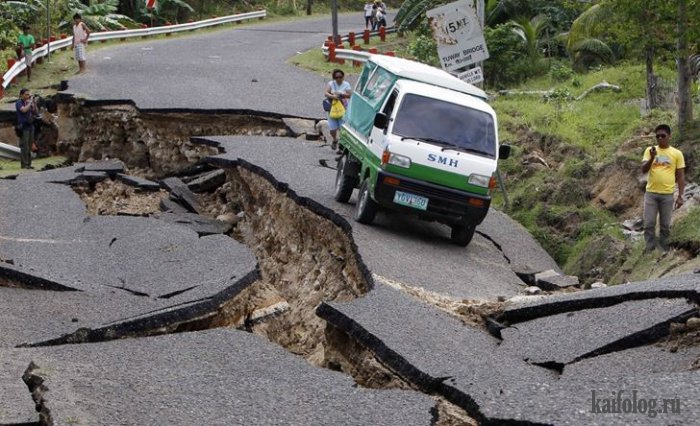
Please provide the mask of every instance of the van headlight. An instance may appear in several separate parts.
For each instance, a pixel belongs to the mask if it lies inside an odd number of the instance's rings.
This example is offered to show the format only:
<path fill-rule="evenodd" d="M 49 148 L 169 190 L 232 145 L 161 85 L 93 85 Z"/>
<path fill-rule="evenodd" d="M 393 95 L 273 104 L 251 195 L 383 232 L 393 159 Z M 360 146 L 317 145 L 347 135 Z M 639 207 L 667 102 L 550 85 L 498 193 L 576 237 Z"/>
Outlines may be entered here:
<path fill-rule="evenodd" d="M 393 153 L 390 153 L 389 156 L 388 164 L 391 164 L 399 167 L 406 168 L 410 168 L 411 164 L 411 161 L 409 157 Z"/>
<path fill-rule="evenodd" d="M 468 183 L 476 186 L 488 188 L 489 186 L 490 181 L 491 177 L 489 176 L 480 175 L 476 174 L 473 174 L 469 176 Z"/>

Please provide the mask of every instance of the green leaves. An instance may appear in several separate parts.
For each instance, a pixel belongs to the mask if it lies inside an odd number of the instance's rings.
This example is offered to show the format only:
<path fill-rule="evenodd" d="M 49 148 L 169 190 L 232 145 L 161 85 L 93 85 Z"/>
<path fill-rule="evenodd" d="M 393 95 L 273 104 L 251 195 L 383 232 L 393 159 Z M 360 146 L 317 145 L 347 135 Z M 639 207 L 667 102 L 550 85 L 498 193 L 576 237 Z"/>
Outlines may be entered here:
<path fill-rule="evenodd" d="M 440 4 L 447 3 L 447 1 L 435 0 L 406 0 L 399 9 L 394 20 L 397 26 L 398 26 L 403 30 L 413 30 L 418 26 L 425 12 Z"/>

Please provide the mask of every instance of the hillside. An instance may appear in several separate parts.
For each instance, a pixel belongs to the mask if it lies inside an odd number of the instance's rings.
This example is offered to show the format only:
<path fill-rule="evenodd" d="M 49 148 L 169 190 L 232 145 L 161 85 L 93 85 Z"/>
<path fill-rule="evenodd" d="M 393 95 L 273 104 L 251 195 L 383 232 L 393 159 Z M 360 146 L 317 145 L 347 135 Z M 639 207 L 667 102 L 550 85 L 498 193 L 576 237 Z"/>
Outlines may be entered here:
<path fill-rule="evenodd" d="M 675 213 L 672 234 L 674 249 L 668 254 L 654 253 L 642 255 L 641 233 L 625 231 L 622 222 L 630 224 L 641 218 L 645 176 L 640 173 L 640 162 L 644 148 L 654 143 L 653 131 L 656 124 L 667 123 L 673 127 L 676 121 L 672 110 L 655 110 L 646 116 L 641 113 L 640 100 L 644 95 L 644 69 L 642 65 L 620 65 L 596 70 L 583 74 L 550 72 L 547 76 L 531 80 L 511 90 L 494 93 L 493 106 L 498 111 L 501 141 L 513 144 L 515 155 L 501 164 L 509 202 L 507 206 L 501 193 L 497 195 L 499 205 L 526 227 L 569 274 L 577 275 L 585 282 L 601 281 L 613 284 L 678 273 L 698 268 L 698 234 L 696 229 L 699 194 Z M 698 181 L 696 137 L 694 132 L 681 148 L 686 156 L 688 182 Z M 591 92 L 581 99 L 576 99 L 590 88 L 604 81 L 619 88 L 619 92 L 608 89 Z M 673 81 L 673 70 L 663 68 L 660 73 L 665 80 Z M 517 93 L 543 91 L 550 93 Z M 685 193 L 693 193 L 691 185 Z"/>

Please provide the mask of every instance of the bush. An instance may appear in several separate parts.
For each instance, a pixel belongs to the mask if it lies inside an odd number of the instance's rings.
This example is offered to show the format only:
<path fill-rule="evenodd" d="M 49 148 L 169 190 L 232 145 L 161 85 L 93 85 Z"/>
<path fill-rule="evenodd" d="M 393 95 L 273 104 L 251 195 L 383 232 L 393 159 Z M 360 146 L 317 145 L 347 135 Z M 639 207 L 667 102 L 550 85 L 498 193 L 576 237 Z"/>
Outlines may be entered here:
<path fill-rule="evenodd" d="M 437 53 L 437 47 L 433 38 L 426 35 L 418 35 L 414 41 L 409 44 L 409 53 L 419 61 L 428 64 L 435 66 L 440 66 L 439 59 Z"/>
<path fill-rule="evenodd" d="M 544 73 L 549 68 L 544 60 L 535 60 L 523 56 L 522 40 L 512 31 L 512 27 L 506 23 L 492 28 L 486 27 L 484 34 L 490 57 L 484 64 L 484 72 L 487 85 L 497 89 L 504 88 L 521 83 L 533 76 Z"/>
<path fill-rule="evenodd" d="M 561 82 L 566 80 L 572 77 L 574 73 L 573 69 L 569 66 L 560 62 L 554 62 L 551 66 L 548 73 L 551 79 L 556 82 Z"/>

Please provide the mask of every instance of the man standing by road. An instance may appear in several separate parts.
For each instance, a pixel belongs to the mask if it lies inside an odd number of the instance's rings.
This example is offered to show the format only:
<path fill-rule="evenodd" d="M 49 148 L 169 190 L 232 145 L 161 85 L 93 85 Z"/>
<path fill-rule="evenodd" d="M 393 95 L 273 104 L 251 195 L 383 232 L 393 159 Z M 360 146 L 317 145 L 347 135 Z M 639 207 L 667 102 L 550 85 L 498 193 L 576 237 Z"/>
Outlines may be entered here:
<path fill-rule="evenodd" d="M 23 58 L 26 65 L 26 69 L 27 81 L 31 81 L 32 54 L 32 50 L 35 44 L 35 40 L 33 36 L 29 32 L 29 25 L 24 24 L 22 28 L 23 32 L 18 39 L 18 46 L 22 54 L 21 58 Z"/>
<path fill-rule="evenodd" d="M 35 116 L 38 112 L 37 106 L 28 89 L 24 88 L 20 90 L 20 98 L 15 104 L 17 115 L 17 122 L 21 130 L 20 145 L 20 160 L 22 169 L 32 169 L 31 162 L 31 149 L 34 142 L 34 123 Z"/>
<path fill-rule="evenodd" d="M 665 124 L 661 124 L 655 128 L 655 136 L 659 145 L 646 148 L 643 158 L 642 173 L 648 173 L 646 190 L 644 200 L 644 233 L 646 245 L 645 251 L 649 252 L 656 248 L 656 222 L 658 214 L 660 227 L 659 245 L 663 251 L 669 251 L 668 240 L 670 234 L 671 218 L 674 206 L 673 193 L 677 182 L 678 188 L 678 196 L 675 202 L 675 207 L 678 208 L 682 205 L 685 186 L 684 170 L 685 166 L 683 155 L 681 151 L 670 146 L 671 127 Z"/>
<path fill-rule="evenodd" d="M 90 32 L 88 28 L 84 22 L 82 22 L 82 16 L 77 12 L 73 17 L 74 21 L 73 32 L 73 41 L 72 46 L 74 50 L 74 55 L 79 65 L 79 69 L 78 73 L 83 73 L 87 70 L 85 64 L 86 58 L 86 47 Z"/>

